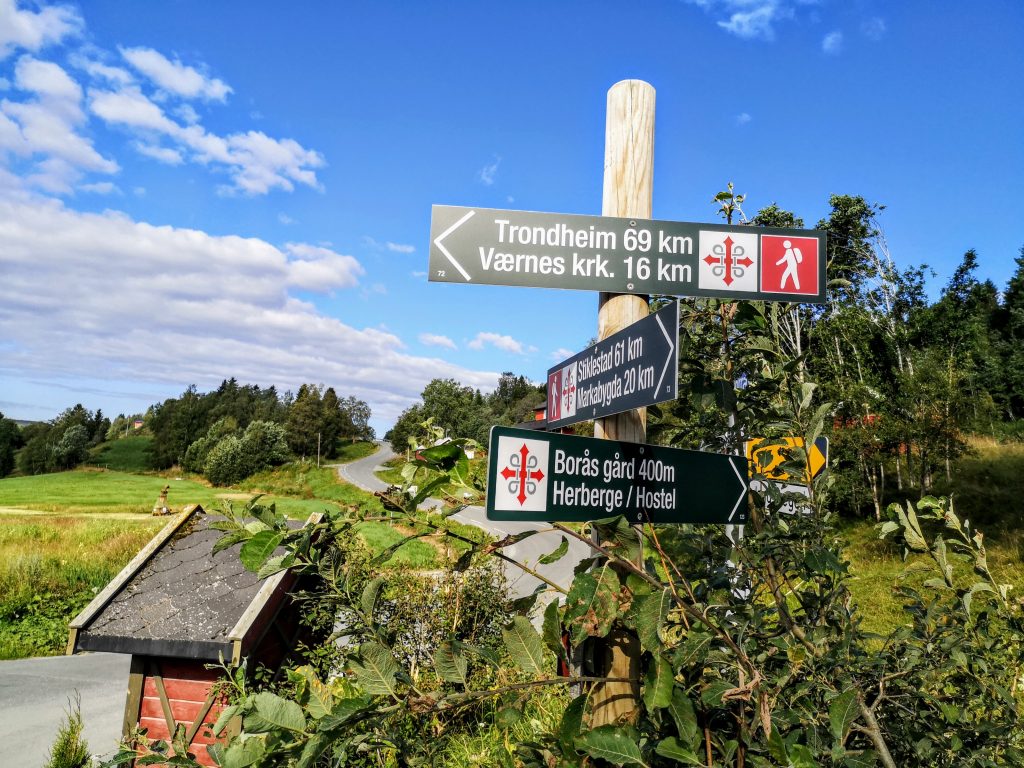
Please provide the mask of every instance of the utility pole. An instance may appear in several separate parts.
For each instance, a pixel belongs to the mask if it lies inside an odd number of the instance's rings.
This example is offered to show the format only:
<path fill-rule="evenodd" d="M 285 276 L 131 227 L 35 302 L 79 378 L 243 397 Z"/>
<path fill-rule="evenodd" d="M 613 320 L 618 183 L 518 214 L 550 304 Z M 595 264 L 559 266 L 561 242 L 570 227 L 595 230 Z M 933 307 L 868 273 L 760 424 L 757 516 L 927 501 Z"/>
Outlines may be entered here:
<path fill-rule="evenodd" d="M 321 441 L 321 434 L 319 431 L 318 434 L 317 459 L 317 467 L 320 468 Z"/>
<path fill-rule="evenodd" d="M 652 219 L 655 90 L 649 83 L 638 80 L 623 80 L 608 91 L 602 216 Z M 632 720 L 639 708 L 640 646 L 638 638 L 630 632 L 615 630 L 605 640 L 598 655 L 599 675 L 615 678 L 627 678 L 633 682 L 596 684 L 591 694 L 593 726 Z M 598 339 L 603 339 L 649 315 L 649 298 L 645 295 L 603 293 L 599 294 Z M 595 420 L 595 437 L 646 443 L 646 407 Z"/>

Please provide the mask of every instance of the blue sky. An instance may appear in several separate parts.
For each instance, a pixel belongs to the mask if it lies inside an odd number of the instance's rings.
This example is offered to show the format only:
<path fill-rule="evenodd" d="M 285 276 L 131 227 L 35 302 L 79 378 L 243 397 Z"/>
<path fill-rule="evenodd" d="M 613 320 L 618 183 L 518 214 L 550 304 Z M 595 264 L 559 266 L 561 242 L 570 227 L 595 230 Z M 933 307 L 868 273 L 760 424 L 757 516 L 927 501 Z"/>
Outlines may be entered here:
<path fill-rule="evenodd" d="M 936 293 L 969 247 L 978 249 L 981 275 L 1004 287 L 1024 237 L 1017 206 L 1024 187 L 1024 4 L 1013 0 L 991 2 L 846 0 L 657 0 L 638 2 L 361 2 L 305 3 L 94 0 L 64 4 L 0 0 L 0 411 L 13 418 L 46 419 L 77 401 L 110 414 L 137 412 L 194 384 L 207 391 L 226 377 L 287 389 L 319 381 L 368 401 L 381 434 L 433 377 L 450 377 L 487 390 L 504 369 L 541 380 L 548 367 L 577 351 L 595 334 L 597 297 L 583 292 L 437 284 L 425 281 L 431 203 L 588 214 L 600 213 L 606 92 L 619 79 L 643 78 L 657 89 L 654 218 L 714 222 L 712 196 L 730 180 L 747 196 L 747 214 L 773 201 L 814 223 L 827 213 L 830 193 L 858 194 L 887 206 L 880 223 L 897 265 L 930 264 Z"/>

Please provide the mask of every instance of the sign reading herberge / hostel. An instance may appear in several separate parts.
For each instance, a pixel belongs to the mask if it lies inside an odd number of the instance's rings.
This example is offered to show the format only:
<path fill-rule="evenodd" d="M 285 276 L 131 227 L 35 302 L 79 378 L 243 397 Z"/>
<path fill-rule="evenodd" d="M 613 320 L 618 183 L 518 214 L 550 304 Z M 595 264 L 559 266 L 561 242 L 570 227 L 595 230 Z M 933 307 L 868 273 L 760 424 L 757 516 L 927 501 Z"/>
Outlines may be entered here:
<path fill-rule="evenodd" d="M 587 521 L 622 515 L 632 522 L 677 523 L 745 523 L 747 515 L 747 459 L 742 457 L 504 427 L 491 428 L 486 509 L 490 520 Z"/>
<path fill-rule="evenodd" d="M 825 303 L 825 232 L 810 230 L 662 221 L 434 205 L 432 211 L 429 274 L 430 281 L 590 290 L 617 293 L 650 294 Z"/>
<path fill-rule="evenodd" d="M 547 428 L 552 429 L 674 399 L 678 397 L 678 336 L 679 316 L 678 303 L 674 301 L 657 312 L 594 344 L 587 349 L 560 363 L 548 371 L 548 399 L 546 411 Z"/>

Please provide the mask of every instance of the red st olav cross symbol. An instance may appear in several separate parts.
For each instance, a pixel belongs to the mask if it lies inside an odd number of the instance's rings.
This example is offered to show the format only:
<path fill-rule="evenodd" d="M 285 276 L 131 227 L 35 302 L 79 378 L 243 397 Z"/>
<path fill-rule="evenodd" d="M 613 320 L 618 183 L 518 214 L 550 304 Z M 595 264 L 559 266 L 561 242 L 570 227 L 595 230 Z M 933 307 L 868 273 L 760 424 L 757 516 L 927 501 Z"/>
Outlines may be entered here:
<path fill-rule="evenodd" d="M 534 493 L 536 489 L 536 482 L 544 479 L 544 473 L 537 468 L 539 463 L 537 457 L 531 454 L 524 443 L 518 452 L 511 455 L 509 461 L 510 466 L 503 469 L 500 474 L 506 481 L 510 481 L 508 488 L 510 493 L 519 492 L 516 497 L 521 505 L 526 501 L 528 488 L 530 493 Z"/>
<path fill-rule="evenodd" d="M 749 267 L 754 263 L 750 258 L 744 255 L 742 247 L 737 248 L 738 253 L 734 253 L 734 241 L 728 235 L 723 242 L 725 247 L 716 244 L 713 249 L 713 253 L 704 258 L 705 263 L 713 267 L 713 274 L 722 277 L 726 286 L 730 286 L 734 280 L 734 270 L 736 266 Z M 741 258 L 735 258 L 738 254 Z"/>

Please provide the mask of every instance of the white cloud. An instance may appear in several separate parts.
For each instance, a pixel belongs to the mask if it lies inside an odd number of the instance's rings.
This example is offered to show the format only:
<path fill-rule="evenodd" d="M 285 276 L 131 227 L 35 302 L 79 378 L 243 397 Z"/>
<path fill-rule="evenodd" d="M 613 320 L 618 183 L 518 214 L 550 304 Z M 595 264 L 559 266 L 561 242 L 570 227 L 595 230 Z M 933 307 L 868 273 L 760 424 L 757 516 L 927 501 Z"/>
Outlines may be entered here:
<path fill-rule="evenodd" d="M 170 93 L 186 98 L 197 98 L 223 102 L 232 91 L 228 85 L 219 79 L 208 77 L 192 67 L 182 64 L 179 60 L 171 61 L 153 48 L 120 48 L 121 54 L 136 70 L 146 76 L 160 88 Z"/>
<path fill-rule="evenodd" d="M 24 55 L 17 62 L 15 69 L 15 84 L 18 89 L 33 94 L 27 101 L 0 100 L 0 151 L 5 150 L 34 164 L 23 177 L 26 184 L 54 192 L 68 193 L 84 172 L 115 173 L 119 170 L 117 163 L 100 155 L 90 140 L 78 132 L 86 120 L 81 104 L 82 89 L 59 65 Z"/>
<path fill-rule="evenodd" d="M 769 41 L 775 39 L 775 24 L 780 21 L 792 18 L 794 14 L 793 4 L 806 4 L 805 0 L 775 0 L 687 0 L 691 4 L 696 5 L 714 16 L 727 17 L 716 21 L 717 25 L 726 31 L 743 39 L 761 39 Z"/>
<path fill-rule="evenodd" d="M 107 182 L 100 182 L 80 185 L 78 189 L 85 192 L 103 195 L 107 195 L 120 191 L 116 185 L 109 181 Z"/>
<path fill-rule="evenodd" d="M 824 36 L 822 43 L 822 49 L 824 53 L 831 55 L 837 55 L 842 51 L 843 43 L 843 33 L 840 31 L 833 31 Z"/>
<path fill-rule="evenodd" d="M 290 216 L 282 212 L 277 217 L 279 222 L 284 225 L 290 225 L 296 223 L 296 220 Z"/>
<path fill-rule="evenodd" d="M 18 48 L 23 48 L 34 52 L 49 44 L 58 43 L 66 37 L 78 33 L 82 26 L 82 20 L 75 9 L 68 6 L 58 5 L 42 8 L 37 12 L 30 10 L 18 9 L 16 0 L 0 0 L 0 59 L 5 58 Z"/>
<path fill-rule="evenodd" d="M 884 20 L 880 17 L 873 17 L 864 21 L 861 26 L 863 34 L 869 39 L 876 42 L 883 38 L 887 30 L 887 26 Z"/>
<path fill-rule="evenodd" d="M 497 172 L 501 162 L 501 158 L 496 156 L 492 162 L 486 165 L 478 171 L 478 178 L 485 186 L 492 186 L 495 182 Z"/>
<path fill-rule="evenodd" d="M 128 71 L 122 68 L 108 65 L 89 58 L 81 54 L 74 54 L 69 57 L 70 64 L 87 73 L 95 79 L 105 81 L 120 86 L 124 86 L 133 82 L 133 77 Z"/>
<path fill-rule="evenodd" d="M 752 118 L 749 113 L 744 112 L 736 115 L 736 125 L 740 126 L 745 125 L 751 122 Z"/>
<path fill-rule="evenodd" d="M 388 241 L 385 245 L 387 249 L 392 252 L 407 254 L 415 253 L 415 246 L 408 244 L 399 244 Z"/>
<path fill-rule="evenodd" d="M 288 263 L 287 285 L 311 291 L 324 292 L 337 288 L 351 287 L 357 285 L 359 276 L 365 273 L 364 269 L 354 257 L 340 254 L 326 248 L 302 243 L 287 243 L 285 249 L 291 258 Z"/>
<path fill-rule="evenodd" d="M 184 159 L 181 153 L 177 150 L 170 148 L 149 144 L 142 142 L 135 142 L 135 149 L 141 154 L 168 165 L 179 165 L 183 163 Z"/>
<path fill-rule="evenodd" d="M 458 349 L 453 340 L 446 336 L 428 333 L 422 333 L 417 337 L 421 343 L 428 346 L 435 346 L 448 348 L 454 350 Z"/>
<path fill-rule="evenodd" d="M 573 356 L 575 352 L 566 348 L 558 348 L 548 355 L 553 361 L 563 361 Z"/>
<path fill-rule="evenodd" d="M 493 389 L 498 373 L 469 370 L 438 359 L 407 355 L 398 336 L 373 328 L 358 329 L 320 313 L 312 305 L 289 294 L 288 287 L 301 285 L 310 275 L 309 266 L 326 266 L 328 278 L 339 284 L 353 271 L 345 256 L 297 243 L 281 249 L 257 238 L 218 237 L 196 230 L 146 224 L 119 212 L 79 213 L 50 200 L 40 203 L 0 202 L 0 325 L 10 346 L 0 358 L 0 374 L 25 380 L 102 379 L 112 386 L 153 384 L 179 391 L 191 383 L 210 389 L 226 377 L 293 390 L 304 381 L 330 382 L 337 390 L 367 400 L 380 422 L 390 423 L 434 377 L 454 378 L 473 388 Z"/>
<path fill-rule="evenodd" d="M 296 182 L 320 190 L 314 169 L 324 165 L 323 157 L 318 152 L 306 149 L 292 139 L 274 139 L 259 131 L 232 134 L 222 137 L 208 132 L 199 124 L 181 125 L 167 116 L 161 107 L 133 85 L 119 90 L 89 90 L 89 101 L 92 112 L 108 123 L 141 132 L 145 135 L 160 134 L 178 145 L 175 149 L 184 156 L 185 151 L 192 161 L 205 165 L 223 166 L 234 181 L 233 185 L 223 185 L 218 190 L 225 194 L 261 195 L 277 188 L 292 192 Z M 153 142 L 147 141 L 145 145 L 154 146 Z M 164 163 L 169 160 L 158 156 Z"/>
<path fill-rule="evenodd" d="M 502 335 L 490 332 L 479 332 L 474 339 L 469 342 L 467 346 L 472 349 L 477 350 L 482 350 L 485 346 L 489 345 L 506 352 L 517 354 L 526 354 L 527 350 L 522 343 L 507 335 Z"/>

